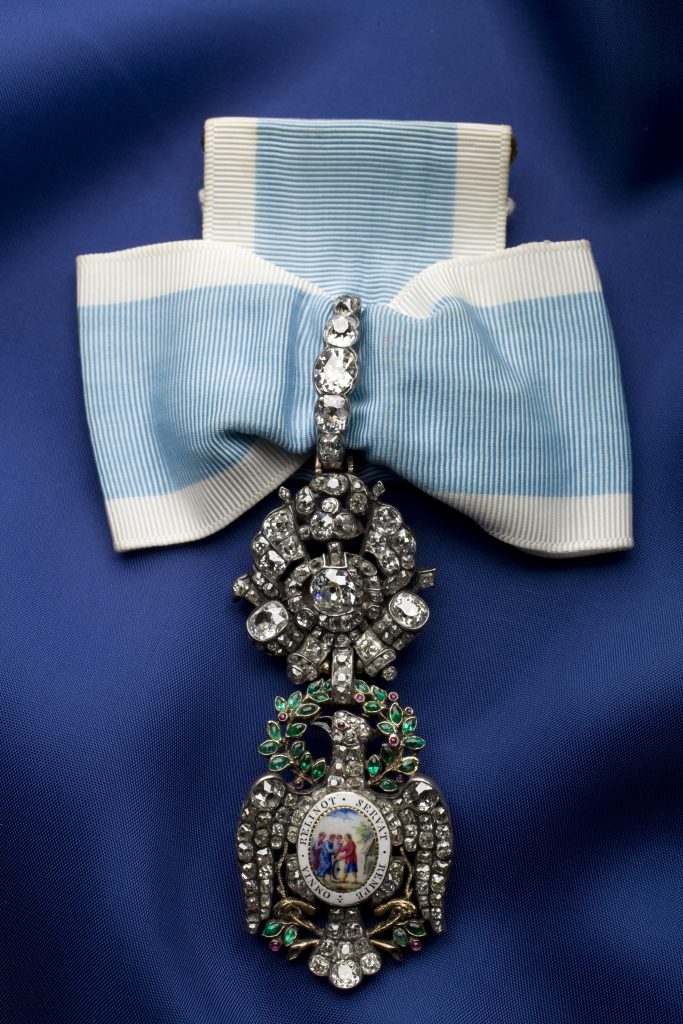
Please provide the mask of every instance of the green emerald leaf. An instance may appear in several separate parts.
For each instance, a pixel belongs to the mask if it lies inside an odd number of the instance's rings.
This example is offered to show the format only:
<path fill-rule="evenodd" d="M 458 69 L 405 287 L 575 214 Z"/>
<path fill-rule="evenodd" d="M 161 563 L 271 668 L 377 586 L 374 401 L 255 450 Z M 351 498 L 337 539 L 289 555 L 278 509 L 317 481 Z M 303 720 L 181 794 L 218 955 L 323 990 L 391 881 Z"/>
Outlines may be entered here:
<path fill-rule="evenodd" d="M 294 925 L 290 925 L 285 929 L 283 936 L 283 941 L 284 945 L 288 946 L 293 944 L 297 937 L 298 933 L 298 929 Z"/>
<path fill-rule="evenodd" d="M 381 770 L 381 763 L 379 758 L 377 755 L 373 755 L 367 760 L 366 766 L 368 773 L 371 778 L 375 778 Z"/>
<path fill-rule="evenodd" d="M 410 734 L 414 733 L 417 725 L 417 720 L 415 716 L 410 716 L 403 721 L 402 730 L 404 734 Z"/>
<path fill-rule="evenodd" d="M 399 725 L 402 721 L 403 717 L 403 713 L 401 708 L 396 702 L 391 705 L 389 716 L 391 721 L 395 725 Z"/>
<path fill-rule="evenodd" d="M 302 692 L 297 690 L 291 693 L 287 700 L 288 707 L 294 709 L 301 703 L 302 699 Z"/>
<path fill-rule="evenodd" d="M 424 738 L 417 736 L 407 736 L 404 741 L 406 747 L 412 750 L 420 750 L 424 748 L 426 742 Z"/>
<path fill-rule="evenodd" d="M 397 783 L 390 779 L 383 779 L 379 785 L 380 789 L 386 792 L 393 792 L 397 791 L 398 787 Z"/>
<path fill-rule="evenodd" d="M 301 722 L 293 722 L 287 727 L 286 734 L 287 737 L 297 738 L 302 735 L 306 731 L 307 725 Z"/>
<path fill-rule="evenodd" d="M 367 714 L 377 714 L 381 711 L 381 706 L 378 702 L 374 701 L 366 701 L 363 706 L 364 710 Z"/>
<path fill-rule="evenodd" d="M 319 708 L 317 704 L 313 703 L 303 703 L 298 705 L 296 712 L 297 717 L 310 718 L 316 716 L 319 712 Z"/>
<path fill-rule="evenodd" d="M 395 928 L 393 931 L 393 939 L 397 946 L 401 947 L 405 947 L 408 942 L 408 936 L 406 932 L 403 928 Z"/>
<path fill-rule="evenodd" d="M 369 685 L 362 680 L 356 680 L 355 685 L 356 690 L 366 695 L 369 691 Z"/>
<path fill-rule="evenodd" d="M 377 724 L 378 731 L 387 736 L 394 734 L 395 731 L 393 726 L 390 722 L 382 721 Z"/>
<path fill-rule="evenodd" d="M 382 761 L 387 765 L 391 764 L 394 760 L 396 755 L 394 751 L 388 744 L 382 744 L 380 751 L 380 756 Z"/>
<path fill-rule="evenodd" d="M 310 754 L 307 750 L 302 756 L 300 762 L 300 769 L 303 773 L 307 773 L 311 769 L 312 763 L 312 759 Z"/>
<path fill-rule="evenodd" d="M 268 735 L 271 740 L 275 740 L 280 741 L 282 737 L 281 732 L 280 725 L 276 722 L 271 720 L 267 722 L 267 726 L 266 727 Z"/>
<path fill-rule="evenodd" d="M 279 745 L 278 741 L 271 740 L 267 740 L 258 745 L 258 752 L 264 755 L 269 756 L 273 754 L 278 749 Z"/>
<path fill-rule="evenodd" d="M 284 922 L 274 919 L 272 919 L 267 922 L 262 931 L 263 936 L 272 938 L 280 933 L 284 927 Z"/>
<path fill-rule="evenodd" d="M 324 759 L 318 759 L 313 765 L 311 771 L 311 776 L 314 781 L 317 781 L 324 777 L 326 770 L 326 763 Z"/>
<path fill-rule="evenodd" d="M 303 741 L 297 740 L 291 744 L 290 751 L 292 758 L 299 758 L 304 751 L 305 747 Z"/>
<path fill-rule="evenodd" d="M 326 692 L 331 690 L 332 684 L 331 680 L 329 679 L 321 681 L 321 686 Z"/>
<path fill-rule="evenodd" d="M 421 920 L 413 919 L 406 923 L 405 928 L 410 935 L 416 937 L 422 937 L 427 934 L 425 925 Z"/>
<path fill-rule="evenodd" d="M 404 774 L 411 775 L 417 770 L 419 762 L 417 757 L 411 756 L 402 759 L 397 768 Z"/>
<path fill-rule="evenodd" d="M 381 702 L 385 701 L 387 697 L 387 693 L 382 689 L 373 685 L 372 692 L 377 701 Z"/>
<path fill-rule="evenodd" d="M 280 696 L 276 696 L 274 701 L 275 707 L 278 713 L 286 712 L 287 708 L 287 702 L 284 698 Z"/>
<path fill-rule="evenodd" d="M 323 692 L 319 692 L 312 695 L 312 699 L 319 704 L 320 704 L 330 701 L 330 694 Z"/>
<path fill-rule="evenodd" d="M 283 754 L 276 754 L 270 758 L 268 765 L 270 771 L 279 772 L 292 765 L 292 761 L 290 757 Z"/>

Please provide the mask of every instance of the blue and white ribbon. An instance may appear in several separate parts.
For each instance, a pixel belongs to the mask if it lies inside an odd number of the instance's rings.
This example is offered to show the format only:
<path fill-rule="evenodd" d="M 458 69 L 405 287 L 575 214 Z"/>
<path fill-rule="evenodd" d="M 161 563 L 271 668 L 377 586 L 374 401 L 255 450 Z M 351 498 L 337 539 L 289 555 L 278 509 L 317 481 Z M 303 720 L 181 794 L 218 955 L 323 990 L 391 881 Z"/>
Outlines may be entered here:
<path fill-rule="evenodd" d="M 495 537 L 538 554 L 565 556 L 631 547 L 630 445 L 618 364 L 601 286 L 587 242 L 543 243 L 503 249 L 510 130 L 480 126 L 220 120 L 208 123 L 203 239 L 79 258 L 79 303 L 82 358 L 88 419 L 116 550 L 189 541 L 219 530 L 271 491 L 301 465 L 314 447 L 312 366 L 320 345 L 321 327 L 338 292 L 357 291 L 364 299 L 361 376 L 355 395 L 348 445 L 473 518 Z"/>
<path fill-rule="evenodd" d="M 336 121 L 218 118 L 205 123 L 205 186 L 203 194 L 203 238 L 231 242 L 321 286 L 328 294 L 354 293 L 369 301 L 389 301 L 415 274 L 438 260 L 504 249 L 508 200 L 508 181 L 512 138 L 509 126 L 387 121 Z"/>

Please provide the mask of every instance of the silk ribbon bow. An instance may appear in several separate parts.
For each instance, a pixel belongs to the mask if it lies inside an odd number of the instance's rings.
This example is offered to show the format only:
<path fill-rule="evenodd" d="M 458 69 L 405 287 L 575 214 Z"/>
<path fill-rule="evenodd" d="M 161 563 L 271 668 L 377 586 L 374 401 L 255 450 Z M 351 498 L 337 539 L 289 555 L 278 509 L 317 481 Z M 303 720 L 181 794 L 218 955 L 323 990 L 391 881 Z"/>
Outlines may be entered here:
<path fill-rule="evenodd" d="M 87 414 L 114 543 L 118 550 L 191 541 L 225 526 L 283 482 L 306 458 L 314 446 L 312 368 L 333 296 L 357 290 L 364 301 L 360 380 L 353 399 L 349 446 L 468 515 L 495 537 L 529 551 L 558 557 L 631 547 L 630 450 L 618 364 L 600 283 L 587 242 L 545 243 L 502 249 L 507 178 L 500 170 L 500 154 L 509 151 L 509 131 L 478 126 L 389 126 L 381 122 L 340 125 L 240 121 L 209 123 L 204 239 L 79 258 L 80 331 Z M 315 189 L 308 179 L 313 155 L 341 137 L 365 140 L 362 173 L 315 171 Z M 380 187 L 364 219 L 357 212 L 367 201 L 368 175 L 396 181 L 409 210 L 398 219 Z M 329 211 L 351 211 L 337 226 L 339 237 L 330 236 Z M 475 231 L 471 210 L 494 211 Z M 350 236 L 366 228 L 369 216 L 375 218 L 362 246 Z M 232 164 L 221 159 L 226 138 L 234 155 Z M 460 167 L 458 201 L 450 169 Z M 451 159 L 457 141 L 460 163 Z"/>

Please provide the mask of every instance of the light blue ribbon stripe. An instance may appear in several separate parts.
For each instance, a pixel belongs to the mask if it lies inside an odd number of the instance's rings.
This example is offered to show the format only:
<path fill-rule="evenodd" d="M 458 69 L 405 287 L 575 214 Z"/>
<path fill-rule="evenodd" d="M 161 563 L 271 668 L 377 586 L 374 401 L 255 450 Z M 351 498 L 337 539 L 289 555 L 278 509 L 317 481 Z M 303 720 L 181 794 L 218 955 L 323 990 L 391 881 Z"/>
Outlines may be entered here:
<path fill-rule="evenodd" d="M 369 461 L 408 480 L 467 514 L 497 538 L 552 557 L 617 549 L 632 545 L 629 438 L 612 334 L 588 242 L 535 243 L 504 249 L 511 133 L 507 125 L 215 118 L 206 122 L 203 239 L 78 258 L 82 358 L 88 416 L 114 543 L 119 550 L 192 540 L 227 525 L 295 472 L 314 447 L 312 365 L 320 349 L 322 327 L 336 295 L 355 291 L 364 302 L 361 369 L 347 442 Z"/>
<path fill-rule="evenodd" d="M 391 298 L 414 274 L 428 265 L 452 255 L 454 246 L 454 204 L 456 192 L 457 125 L 449 124 L 366 122 L 295 122 L 260 119 L 257 132 L 254 250 L 261 256 L 315 282 L 331 294 L 345 290 L 363 295 L 365 302 Z"/>
<path fill-rule="evenodd" d="M 386 465 L 431 493 L 568 497 L 628 493 L 630 484 L 628 431 L 610 325 L 601 293 L 584 293 L 525 300 L 480 308 L 454 298 L 443 299 L 428 318 L 412 318 L 384 305 L 370 305 L 364 314 L 360 382 L 355 393 L 349 443 L 373 461 Z M 170 494 L 240 463 L 258 436 L 302 457 L 314 444 L 311 370 L 331 299 L 287 285 L 258 284 L 196 288 L 144 300 L 83 307 L 80 312 L 83 361 L 89 417 L 106 499 Z"/>

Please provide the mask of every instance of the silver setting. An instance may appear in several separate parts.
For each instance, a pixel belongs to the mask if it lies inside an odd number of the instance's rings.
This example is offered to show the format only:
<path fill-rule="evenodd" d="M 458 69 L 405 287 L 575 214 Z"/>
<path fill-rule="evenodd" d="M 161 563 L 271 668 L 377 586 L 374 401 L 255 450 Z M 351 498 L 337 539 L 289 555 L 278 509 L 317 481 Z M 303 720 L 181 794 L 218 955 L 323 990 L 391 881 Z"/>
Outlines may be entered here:
<path fill-rule="evenodd" d="M 233 595 L 254 605 L 246 623 L 250 638 L 267 653 L 286 657 L 288 676 L 300 690 L 274 700 L 277 719 L 267 722 L 268 738 L 258 749 L 268 760 L 270 773 L 258 779 L 244 800 L 237 831 L 237 851 L 248 931 L 265 935 L 274 951 L 284 950 L 291 960 L 304 951 L 310 971 L 340 989 L 352 989 L 381 968 L 385 952 L 400 960 L 406 950 L 418 951 L 428 926 L 437 934 L 444 929 L 445 886 L 452 856 L 452 833 L 448 810 L 435 784 L 417 773 L 424 739 L 415 735 L 417 720 L 412 707 L 400 708 L 396 692 L 373 679 L 394 680 L 396 654 L 411 642 L 428 620 L 429 608 L 418 592 L 434 585 L 434 568 L 417 569 L 415 537 L 396 508 L 382 500 L 383 484 L 370 488 L 355 474 L 344 442 L 351 414 L 350 399 L 360 369 L 355 347 L 361 336 L 361 305 L 355 296 L 341 296 L 323 328 L 324 346 L 314 365 L 317 472 L 294 496 L 285 486 L 278 491 L 281 504 L 267 515 L 252 543 L 252 569 L 234 582 Z M 339 809 L 367 820 L 356 832 L 367 846 L 357 845 L 364 880 L 344 862 L 342 878 L 320 871 L 307 844 L 318 827 Z M 313 760 L 304 735 L 309 727 L 323 729 L 329 736 L 329 757 Z M 374 827 L 377 846 L 375 866 L 370 873 L 370 839 Z M 374 923 L 365 923 L 364 909 L 374 913 Z"/>
<path fill-rule="evenodd" d="M 315 425 L 320 433 L 342 433 L 346 431 L 349 419 L 349 403 L 346 397 L 327 394 L 318 397 L 315 408 Z"/>
<path fill-rule="evenodd" d="M 360 334 L 360 321 L 356 315 L 336 311 L 328 320 L 324 330 L 324 339 L 326 344 L 343 348 L 348 347 L 356 343 Z"/>
<path fill-rule="evenodd" d="M 255 641 L 266 643 L 273 640 L 286 630 L 290 620 L 289 612 L 280 601 L 269 601 L 252 611 L 247 621 L 247 629 L 250 635 Z"/>
<path fill-rule="evenodd" d="M 250 637 L 270 654 L 287 656 L 289 678 L 296 684 L 314 681 L 325 673 L 332 678 L 338 703 L 350 703 L 354 669 L 389 681 L 396 677 L 395 658 L 428 620 L 428 607 L 414 591 L 434 584 L 434 569 L 416 569 L 414 536 L 395 507 L 381 500 L 384 488 L 380 482 L 370 490 L 355 474 L 342 468 L 346 456 L 344 434 L 350 420 L 350 400 L 339 389 L 351 392 L 359 364 L 353 347 L 361 335 L 360 300 L 352 295 L 338 298 L 324 328 L 325 347 L 317 359 L 313 378 L 319 393 L 315 408 L 318 468 L 310 482 L 293 495 L 285 488 L 280 488 L 281 505 L 268 514 L 252 543 L 253 569 L 234 583 L 234 598 L 245 598 L 255 606 L 246 624 Z"/>
<path fill-rule="evenodd" d="M 429 609 L 425 601 L 418 594 L 402 590 L 392 596 L 387 607 L 390 614 L 399 627 L 404 628 L 412 632 L 419 630 L 425 625 L 429 617 Z"/>
<path fill-rule="evenodd" d="M 350 645 L 333 650 L 331 664 L 332 699 L 336 705 L 347 705 L 351 703 L 353 694 L 354 670 L 354 660 L 353 651 Z"/>
<path fill-rule="evenodd" d="M 314 384 L 319 395 L 315 410 L 315 421 L 318 432 L 317 454 L 321 469 L 339 469 L 343 465 L 345 454 L 345 444 L 344 435 L 348 427 L 350 408 L 348 398 L 355 386 L 359 370 L 358 358 L 353 346 L 360 340 L 361 328 L 360 317 L 361 303 L 357 296 L 343 296 L 336 300 L 332 314 L 328 318 L 323 330 L 325 346 L 316 361 L 313 372 Z"/>
<path fill-rule="evenodd" d="M 258 779 L 247 796 L 240 815 L 237 834 L 237 852 L 244 898 L 247 929 L 255 935 L 274 919 L 297 921 L 297 936 L 289 948 L 290 959 L 306 950 L 309 969 L 339 989 L 352 988 L 381 968 L 394 917 L 400 928 L 405 927 L 406 901 L 412 902 L 413 923 L 437 933 L 444 932 L 445 886 L 452 859 L 452 831 L 449 813 L 436 784 L 421 775 L 412 776 L 396 793 L 381 794 L 364 784 L 363 765 L 372 728 L 365 719 L 342 709 L 334 713 L 327 728 L 331 742 L 329 761 L 332 771 L 324 783 L 302 794 L 271 774 Z M 313 892 L 302 877 L 300 864 L 302 836 L 310 833 L 307 817 L 325 799 L 339 804 L 356 803 L 374 809 L 381 828 L 389 831 L 390 859 L 381 881 L 364 904 L 336 906 Z M 374 911 L 375 923 L 366 923 L 362 909 L 366 905 Z M 328 915 L 322 927 L 318 922 L 321 909 Z"/>
<path fill-rule="evenodd" d="M 415 569 L 415 538 L 395 508 L 381 501 L 382 487 L 377 484 L 371 491 L 356 475 L 339 471 L 318 472 L 295 496 L 283 490 L 283 504 L 268 515 L 252 544 L 253 571 L 238 578 L 233 587 L 234 598 L 244 598 L 255 606 L 246 624 L 251 639 L 270 654 L 287 656 L 289 677 L 296 685 L 325 676 L 332 678 L 338 703 L 350 702 L 350 680 L 343 678 L 335 684 L 333 666 L 346 662 L 346 671 L 356 671 L 390 680 L 397 675 L 393 666 L 397 652 L 407 646 L 428 620 L 428 607 L 415 590 L 433 582 L 433 570 Z"/>
<path fill-rule="evenodd" d="M 326 347 L 317 359 L 314 368 L 314 382 L 319 394 L 326 395 L 345 396 L 353 390 L 358 374 L 358 361 L 354 352 L 350 349 L 340 349 L 336 347 Z"/>

